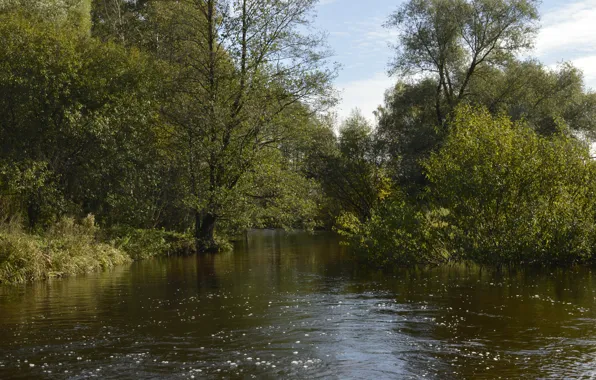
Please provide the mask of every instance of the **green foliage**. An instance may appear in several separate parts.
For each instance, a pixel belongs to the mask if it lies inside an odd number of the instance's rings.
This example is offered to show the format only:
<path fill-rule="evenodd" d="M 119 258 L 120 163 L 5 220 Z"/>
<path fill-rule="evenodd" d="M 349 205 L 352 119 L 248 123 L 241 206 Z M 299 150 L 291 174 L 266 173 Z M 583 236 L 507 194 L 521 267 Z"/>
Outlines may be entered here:
<path fill-rule="evenodd" d="M 71 218 L 63 218 L 41 235 L 28 234 L 13 225 L 11 229 L 4 225 L 0 231 L 0 283 L 19 283 L 56 277 L 69 276 L 91 272 L 129 262 L 130 258 L 125 254 L 111 245 L 100 242 L 96 236 L 98 231 L 93 216 L 89 216 L 80 222 L 76 222 Z"/>
<path fill-rule="evenodd" d="M 490 263 L 518 262 L 561 263 L 582 262 L 592 257 L 596 236 L 595 213 L 596 167 L 590 158 L 588 147 L 562 130 L 550 137 L 540 136 L 523 122 L 512 122 L 505 116 L 493 117 L 486 111 L 463 107 L 457 111 L 452 121 L 453 128 L 443 147 L 423 164 L 430 183 L 427 196 L 433 206 L 447 209 L 451 212 L 444 220 L 457 229 L 456 243 L 459 257 Z"/>
<path fill-rule="evenodd" d="M 408 0 L 389 19 L 386 26 L 399 29 L 398 54 L 391 67 L 396 74 L 424 73 L 418 80 L 400 79 L 377 112 L 377 129 L 357 112 L 343 122 L 337 137 L 326 109 L 336 102 L 324 36 L 310 33 L 309 22 L 316 0 L 206 1 L 113 0 L 0 0 L 0 253 L 0 279 L 11 282 L 86 272 L 128 260 L 123 252 L 136 259 L 190 252 L 222 248 L 227 240 L 252 227 L 311 228 L 333 226 L 375 265 L 434 263 L 468 258 L 485 263 L 524 262 L 577 263 L 591 259 L 594 243 L 594 165 L 579 139 L 595 133 L 596 95 L 584 91 L 582 73 L 567 63 L 553 71 L 534 61 L 517 61 L 517 54 L 531 46 L 536 32 L 537 2 L 533 0 Z M 65 215 L 80 216 L 93 214 L 104 228 L 100 234 L 91 218 L 77 224 Z"/>
<path fill-rule="evenodd" d="M 106 239 L 111 240 L 116 248 L 125 252 L 134 260 L 141 260 L 154 257 L 167 256 L 178 254 L 187 254 L 193 251 L 193 241 L 192 237 L 184 234 L 154 229 L 137 229 L 125 226 L 116 226 L 110 228 L 106 233 Z"/>
<path fill-rule="evenodd" d="M 331 72 L 321 67 L 326 57 L 321 37 L 301 35 L 314 2 L 309 0 L 275 1 L 254 8 L 234 2 L 237 13 L 230 13 L 224 2 L 181 2 L 94 0 L 92 9 L 93 37 L 83 25 L 91 2 L 84 0 L 6 0 L 0 3 L 0 144 L 2 219 L 26 220 L 30 231 L 41 233 L 65 215 L 94 214 L 104 226 L 126 226 L 131 232 L 117 237 L 137 258 L 179 249 L 168 247 L 170 238 L 152 230 L 194 231 L 210 246 L 220 245 L 222 237 L 231 236 L 248 227 L 264 226 L 313 228 L 316 224 L 321 192 L 319 185 L 304 175 L 305 140 L 309 139 L 313 116 L 329 98 Z M 297 59 L 307 59 L 300 65 L 270 65 L 290 45 Z M 284 33 L 272 32 L 275 23 Z M 244 30 L 243 39 L 236 35 Z"/>
<path fill-rule="evenodd" d="M 152 20 L 151 10 L 153 4 L 158 2 L 143 0 L 128 1 L 126 0 L 92 0 L 92 7 L 91 12 L 92 22 L 92 34 L 104 41 L 116 41 L 126 46 L 147 46 L 153 36 L 151 28 Z"/>
<path fill-rule="evenodd" d="M 344 214 L 338 221 L 339 231 L 357 251 L 364 252 L 371 261 L 379 265 L 434 263 L 450 260 L 472 260 L 479 263 L 495 265 L 511 263 L 566 264 L 587 262 L 593 258 L 596 245 L 596 164 L 591 159 L 587 145 L 571 135 L 564 125 L 560 124 L 558 131 L 547 136 L 541 135 L 525 122 L 513 122 L 506 116 L 493 116 L 486 110 L 460 105 L 450 120 L 450 131 L 441 147 L 421 163 L 428 182 L 422 197 L 417 199 L 398 196 L 399 191 L 393 190 L 392 195 L 374 208 L 370 218 L 363 222 L 351 214 Z"/>
<path fill-rule="evenodd" d="M 486 108 L 494 115 L 506 114 L 514 121 L 523 120 L 533 129 L 544 136 L 556 133 L 561 123 L 579 135 L 594 136 L 596 115 L 596 98 L 594 94 L 585 92 L 581 72 L 570 64 L 562 64 L 558 69 L 550 69 L 535 61 L 521 61 L 511 60 L 503 67 L 485 67 L 470 79 L 469 88 L 470 94 L 463 99 L 461 103 Z M 435 80 L 429 78 L 413 83 L 398 83 L 394 88 L 387 91 L 384 105 L 379 107 L 377 111 L 378 122 L 377 137 L 386 161 L 385 165 L 391 178 L 409 193 L 417 193 L 428 183 L 419 164 L 421 160 L 427 158 L 432 151 L 439 148 L 447 135 L 448 124 L 443 128 L 437 124 L 434 102 L 437 84 Z M 440 103 L 444 106 L 448 100 L 442 97 Z"/>
<path fill-rule="evenodd" d="M 446 117 L 466 96 L 470 95 L 469 84 L 485 67 L 497 67 L 515 58 L 516 54 L 531 47 L 537 30 L 535 23 L 538 19 L 537 0 L 409 0 L 389 17 L 385 27 L 398 29 L 400 34 L 396 47 L 397 55 L 391 66 L 394 73 L 408 74 L 415 73 L 429 73 L 436 82 L 435 100 L 436 125 L 443 126 Z"/>
<path fill-rule="evenodd" d="M 385 97 L 385 104 L 378 107 L 376 113 L 378 124 L 376 135 L 381 153 L 385 158 L 384 166 L 392 180 L 409 193 L 415 192 L 426 183 L 420 165 L 420 160 L 427 157 L 430 152 L 438 146 L 444 137 L 445 131 L 437 126 L 435 107 L 435 93 L 437 85 L 433 79 L 426 79 L 416 83 L 410 83 L 398 82 L 394 88 L 387 90 Z"/>
<path fill-rule="evenodd" d="M 331 210 L 332 213 L 338 215 L 343 211 L 351 213 L 361 220 L 367 219 L 376 203 L 388 195 L 388 180 L 380 163 L 378 145 L 371 127 L 367 120 L 358 112 L 354 112 L 342 125 L 337 139 L 332 135 L 328 137 L 330 143 L 316 146 L 309 155 L 309 170 L 312 176 L 320 182 L 325 193 L 335 204 L 335 210 Z"/>
<path fill-rule="evenodd" d="M 0 162 L 0 224 L 9 223 L 14 220 L 20 221 L 25 220 L 30 228 L 45 228 L 54 223 L 61 213 L 69 208 L 57 186 L 57 178 L 47 167 L 47 163 L 30 161 L 16 163 Z"/>
<path fill-rule="evenodd" d="M 297 124 L 307 122 L 313 113 L 320 112 L 334 99 L 330 85 L 334 72 L 326 67 L 328 53 L 325 49 L 323 36 L 307 34 L 310 15 L 316 2 L 312 0 L 267 0 L 256 3 L 249 1 L 210 1 L 198 2 L 187 0 L 156 5 L 158 27 L 167 27 L 166 38 L 168 45 L 156 51 L 171 67 L 172 79 L 162 111 L 172 128 L 173 141 L 172 150 L 185 187 L 182 202 L 195 217 L 195 234 L 198 250 L 203 251 L 217 248 L 214 240 L 217 229 L 243 224 L 243 220 L 251 220 L 249 203 L 251 199 L 261 202 L 272 193 L 287 198 L 294 190 L 290 188 L 281 191 L 278 184 L 267 185 L 270 194 L 255 194 L 252 182 L 271 178 L 270 171 L 283 167 L 280 157 L 269 153 L 273 149 L 284 149 L 287 143 L 295 138 Z M 268 210 L 276 214 L 275 219 L 291 219 L 281 214 L 292 209 L 268 206 Z"/>
<path fill-rule="evenodd" d="M 269 150 L 259 166 L 259 170 L 248 174 L 239 188 L 243 195 L 241 204 L 234 208 L 241 215 L 246 215 L 247 221 L 244 225 L 234 229 L 236 233 L 249 227 L 258 228 L 281 228 L 290 229 L 295 228 L 312 229 L 318 225 L 317 215 L 322 193 L 319 184 L 315 181 L 307 178 L 296 168 L 291 168 L 283 157 L 284 153 L 279 150 Z M 240 218 L 228 218 L 238 221 Z"/>
<path fill-rule="evenodd" d="M 388 267 L 396 265 L 435 264 L 447 261 L 450 257 L 447 247 L 443 240 L 449 238 L 449 225 L 442 220 L 449 212 L 443 209 L 428 211 L 421 209 L 420 206 L 408 200 L 400 192 L 395 192 L 381 203 L 374 209 L 370 218 L 364 222 L 360 221 L 354 214 L 344 213 L 337 220 L 336 230 L 358 254 L 365 257 L 371 264 L 381 267 Z"/>
<path fill-rule="evenodd" d="M 114 44 L 102 43 L 87 36 L 73 35 L 69 25 L 60 26 L 47 22 L 37 22 L 19 14 L 10 13 L 0 15 L 0 37 L 4 42 L 0 47 L 0 158 L 8 162 L 42 162 L 46 171 L 52 174 L 52 191 L 59 194 L 69 206 L 76 205 L 80 210 L 64 209 L 55 210 L 57 216 L 64 212 L 84 214 L 94 212 L 100 221 L 126 222 L 145 227 L 153 225 L 160 206 L 159 179 L 163 170 L 157 132 L 158 115 L 155 109 L 154 94 L 155 67 L 138 51 L 128 51 Z M 127 212 L 111 212 L 115 209 L 121 211 L 125 203 Z"/>
<path fill-rule="evenodd" d="M 0 0 L 0 13 L 20 13 L 25 15 L 29 18 L 37 19 L 41 22 L 49 22 L 54 24 L 67 25 L 74 31 L 80 32 L 83 34 L 89 34 L 91 27 L 91 0 Z"/>
<path fill-rule="evenodd" d="M 505 113 L 515 120 L 524 120 L 539 133 L 546 135 L 557 132 L 557 123 L 564 122 L 571 130 L 583 133 L 593 134 L 596 129 L 594 123 L 596 119 L 596 99 L 593 93 L 585 92 L 582 72 L 569 63 L 563 63 L 556 69 L 549 69 L 542 64 L 533 60 L 521 61 L 511 60 L 502 69 L 492 68 L 485 68 L 483 73 L 470 83 L 470 91 L 475 95 L 469 99 L 468 103 L 485 107 L 493 114 Z"/>

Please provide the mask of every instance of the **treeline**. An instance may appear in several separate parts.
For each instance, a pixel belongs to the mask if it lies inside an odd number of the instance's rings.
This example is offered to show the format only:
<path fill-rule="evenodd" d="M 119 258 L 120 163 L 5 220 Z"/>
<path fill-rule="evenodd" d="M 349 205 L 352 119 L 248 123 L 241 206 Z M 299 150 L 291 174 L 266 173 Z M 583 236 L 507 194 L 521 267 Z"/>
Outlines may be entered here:
<path fill-rule="evenodd" d="M 329 53 L 322 34 L 307 34 L 315 0 L 216 0 L 146 1 L 106 0 L 6 0 L 0 2 L 0 230 L 0 281 L 12 282 L 80 272 L 111 265 L 113 253 L 106 245 L 134 258 L 179 252 L 211 251 L 220 249 L 247 227 L 313 228 L 331 224 L 322 207 L 325 195 L 309 169 L 312 156 L 335 149 L 334 136 L 326 112 L 336 102 L 331 84 L 336 69 L 328 62 Z M 86 249 L 71 249 L 69 235 L 84 234 Z M 68 270 L 60 269 L 82 255 L 92 261 Z M 64 231 L 64 242 L 56 231 Z"/>
<path fill-rule="evenodd" d="M 85 272 L 131 260 L 166 254 L 217 251 L 249 227 L 333 228 L 375 265 L 434 263 L 470 259 L 485 263 L 570 263 L 592 261 L 596 239 L 595 169 L 587 141 L 595 131 L 596 95 L 585 90 L 581 72 L 568 63 L 552 69 L 533 59 L 519 59 L 531 48 L 537 31 L 537 2 L 533 0 L 409 0 L 387 19 L 386 27 L 399 30 L 395 59 L 389 64 L 397 82 L 376 112 L 375 126 L 357 112 L 343 122 L 336 136 L 330 111 L 337 100 L 331 83 L 336 73 L 323 34 L 308 33 L 316 0 L 0 0 L 0 282 L 16 282 Z"/>
<path fill-rule="evenodd" d="M 343 181 L 352 187 L 350 195 L 330 182 L 322 182 L 348 204 L 339 218 L 337 229 L 357 251 L 379 266 L 439 263 L 457 260 L 469 260 L 494 265 L 523 263 L 564 265 L 592 261 L 596 256 L 596 164 L 590 156 L 590 139 L 595 131 L 596 94 L 585 91 L 581 72 L 569 64 L 561 64 L 556 70 L 546 67 L 536 60 L 518 58 L 528 53 L 537 32 L 537 0 L 409 0 L 390 16 L 385 26 L 399 30 L 396 58 L 391 62 L 392 72 L 402 79 L 386 95 L 385 103 L 376 112 L 378 126 L 373 129 L 358 115 L 348 120 L 340 136 L 340 145 L 349 141 L 349 149 L 342 153 L 347 167 L 354 166 L 356 170 L 346 169 L 342 174 Z"/>

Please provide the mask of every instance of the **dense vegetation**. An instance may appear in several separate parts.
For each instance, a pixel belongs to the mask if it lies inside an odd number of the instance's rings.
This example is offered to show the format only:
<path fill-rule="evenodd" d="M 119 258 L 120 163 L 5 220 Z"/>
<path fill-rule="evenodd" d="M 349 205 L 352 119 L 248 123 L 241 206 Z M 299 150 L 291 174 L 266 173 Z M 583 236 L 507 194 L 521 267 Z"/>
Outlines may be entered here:
<path fill-rule="evenodd" d="M 594 163 L 590 155 L 589 138 L 593 135 L 596 106 L 596 95 L 585 91 L 581 73 L 568 63 L 553 71 L 533 60 L 519 61 L 519 55 L 531 47 L 536 32 L 537 2 L 529 0 L 438 0 L 434 1 L 410 0 L 389 18 L 386 27 L 399 29 L 398 53 L 391 65 L 393 71 L 403 79 L 410 73 L 418 73 L 417 79 L 399 80 L 394 89 L 387 91 L 385 104 L 377 110 L 378 128 L 362 135 L 361 140 L 375 147 L 362 165 L 368 165 L 375 178 L 386 176 L 391 184 L 390 190 L 377 188 L 375 202 L 363 214 L 344 209 L 337 227 L 351 245 L 377 265 L 437 263 L 453 260 L 471 260 L 488 264 L 534 263 L 541 264 L 571 264 L 594 259 L 596 209 Z"/>
<path fill-rule="evenodd" d="M 194 1 L 46 0 L 24 1 L 0 1 L 0 224 L 6 227 L 0 231 L 0 281 L 24 280 L 91 270 L 96 263 L 64 270 L 55 268 L 58 260 L 70 265 L 72 255 L 59 253 L 53 242 L 60 225 L 92 217 L 100 228 L 72 229 L 66 235 L 80 232 L 87 244 L 76 254 L 99 260 L 104 267 L 121 260 L 103 260 L 106 247 L 134 258 L 183 252 L 218 250 L 246 227 L 313 228 L 323 223 L 319 208 L 323 196 L 318 183 L 305 173 L 312 142 L 334 138 L 322 115 L 334 102 L 331 84 L 335 71 L 326 61 L 328 54 L 322 36 L 301 33 L 309 23 L 315 0 L 268 1 Z M 67 243 L 59 244 L 66 251 L 72 251 Z M 38 247 L 25 250 L 20 243 Z M 44 271 L 42 262 L 50 263 Z"/>
<path fill-rule="evenodd" d="M 316 0 L 92 0 L 0 0 L 0 282 L 16 282 L 85 272 L 156 255 L 220 250 L 248 227 L 336 228 L 357 251 L 379 265 L 430 263 L 468 259 L 491 264 L 528 262 L 565 264 L 592 260 L 596 237 L 595 169 L 585 140 L 595 131 L 596 95 L 585 91 L 581 72 L 567 63 L 552 71 L 536 61 L 518 58 L 532 46 L 538 15 L 535 0 L 409 0 L 389 17 L 386 26 L 400 31 L 390 71 L 399 79 L 376 112 L 376 126 L 357 112 L 343 122 L 336 136 L 330 112 L 336 100 L 331 83 L 337 70 L 329 62 L 324 35 L 306 34 Z"/>

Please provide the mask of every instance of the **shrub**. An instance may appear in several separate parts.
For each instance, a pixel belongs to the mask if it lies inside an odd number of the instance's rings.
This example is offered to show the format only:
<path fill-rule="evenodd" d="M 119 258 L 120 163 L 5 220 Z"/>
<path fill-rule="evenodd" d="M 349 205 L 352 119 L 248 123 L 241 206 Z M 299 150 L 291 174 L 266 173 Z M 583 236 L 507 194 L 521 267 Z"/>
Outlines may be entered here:
<path fill-rule="evenodd" d="M 336 229 L 359 254 L 363 255 L 374 265 L 382 267 L 393 265 L 434 264 L 447 261 L 450 257 L 444 240 L 449 238 L 449 227 L 443 220 L 448 211 L 443 209 L 431 210 L 425 210 L 412 202 L 408 202 L 401 193 L 397 193 L 384 200 L 374 209 L 370 218 L 363 223 L 354 214 L 344 213 L 338 218 Z"/>
<path fill-rule="evenodd" d="M 186 253 L 192 252 L 194 248 L 194 242 L 191 236 L 184 234 L 155 229 L 139 229 L 123 226 L 110 228 L 107 233 L 108 238 L 112 240 L 115 246 L 128 254 L 133 260 L 140 260 L 158 256 L 168 256 L 173 254 Z"/>
<path fill-rule="evenodd" d="M 493 117 L 486 110 L 461 107 L 454 113 L 446 140 L 439 150 L 422 162 L 428 184 L 421 199 L 408 200 L 398 191 L 375 207 L 370 218 L 361 223 L 353 214 L 344 214 L 338 220 L 338 230 L 358 252 L 364 252 L 373 263 L 380 265 L 434 263 L 449 260 L 471 260 L 485 264 L 527 263 L 550 264 L 569 264 L 585 262 L 593 258 L 596 241 L 596 164 L 591 160 L 588 147 L 559 126 L 559 132 L 547 137 L 539 135 L 522 122 L 512 122 L 506 117 Z"/>
<path fill-rule="evenodd" d="M 450 133 L 442 148 L 422 163 L 429 182 L 427 197 L 432 207 L 450 210 L 445 220 L 458 231 L 454 241 L 459 257 L 485 263 L 537 262 L 542 263 L 569 263 L 585 261 L 591 257 L 596 242 L 595 213 L 596 167 L 590 158 L 588 146 L 565 132 L 563 125 L 559 127 L 559 132 L 549 137 L 539 135 L 522 122 L 512 122 L 505 116 L 493 117 L 487 111 L 461 107 L 455 112 Z"/>

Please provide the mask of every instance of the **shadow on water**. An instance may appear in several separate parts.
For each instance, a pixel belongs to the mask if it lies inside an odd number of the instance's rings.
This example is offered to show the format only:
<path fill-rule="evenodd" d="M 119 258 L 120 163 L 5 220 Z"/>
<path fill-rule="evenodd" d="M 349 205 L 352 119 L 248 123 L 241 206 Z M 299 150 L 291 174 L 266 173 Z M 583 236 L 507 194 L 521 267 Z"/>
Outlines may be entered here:
<path fill-rule="evenodd" d="M 596 376 L 596 290 L 595 277 L 590 269 L 541 270 L 531 269 L 488 270 L 469 265 L 455 265 L 423 269 L 401 269 L 389 275 L 357 265 L 332 234 L 266 231 L 253 231 L 229 253 L 144 261 L 108 272 L 81 277 L 17 287 L 0 286 L 0 378 L 103 378 L 325 378 L 426 378 L 447 379 L 470 378 L 572 378 Z"/>

